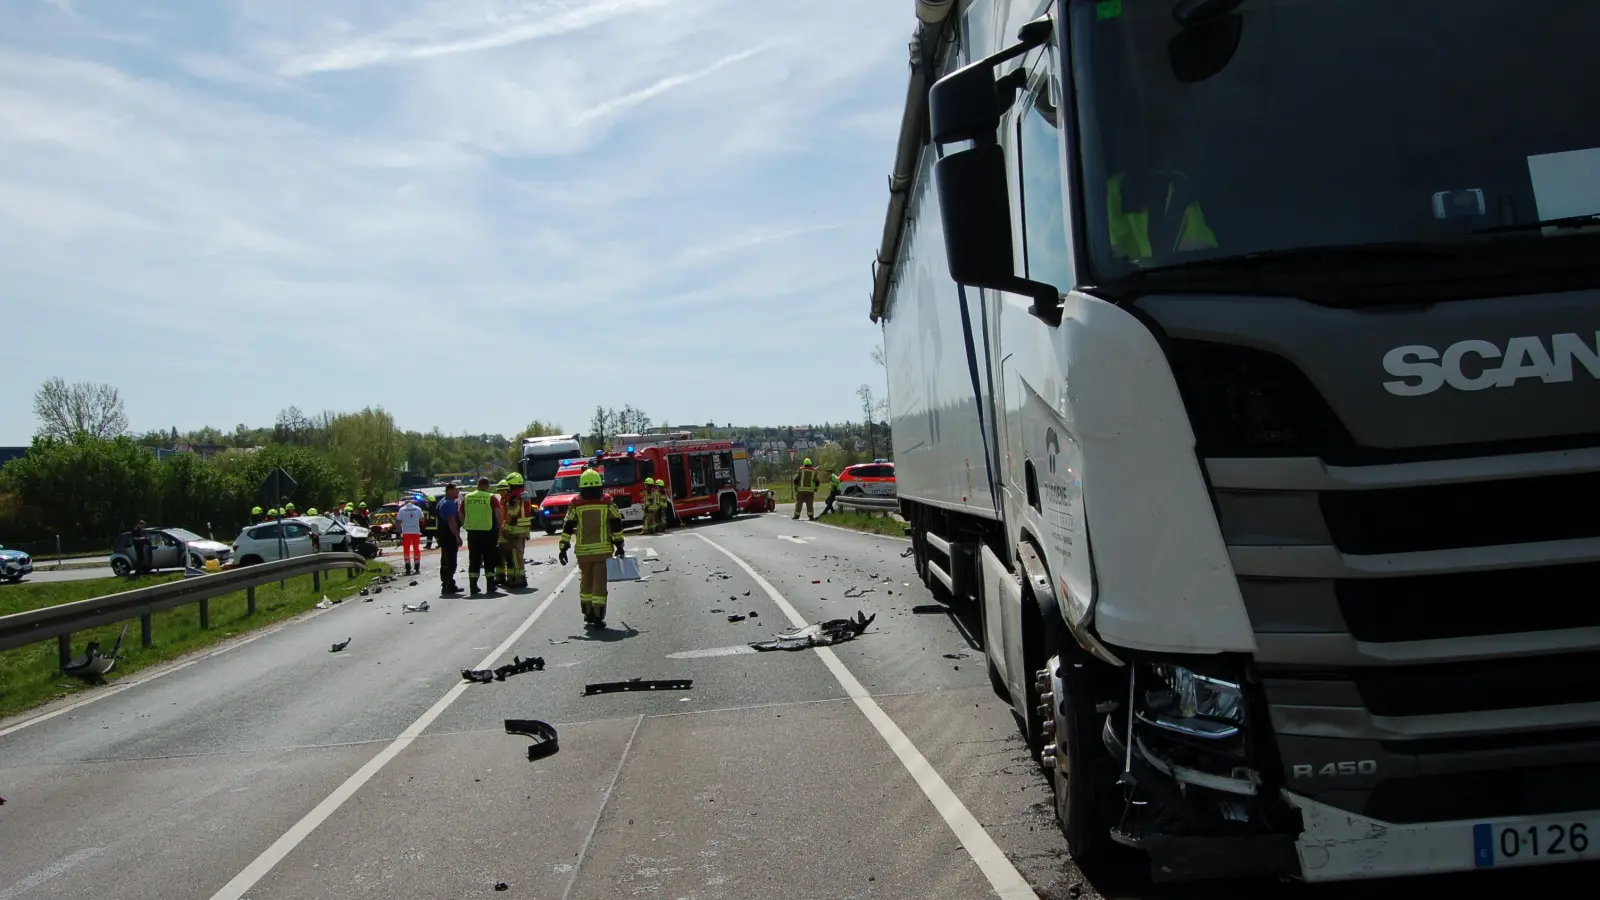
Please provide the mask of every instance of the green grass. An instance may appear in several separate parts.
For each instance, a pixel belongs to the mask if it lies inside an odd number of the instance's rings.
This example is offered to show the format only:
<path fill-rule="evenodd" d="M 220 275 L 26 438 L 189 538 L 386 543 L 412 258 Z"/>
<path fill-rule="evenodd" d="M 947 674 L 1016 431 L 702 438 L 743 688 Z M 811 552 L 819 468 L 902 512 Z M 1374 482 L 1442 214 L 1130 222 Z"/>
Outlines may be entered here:
<path fill-rule="evenodd" d="M 817 522 L 860 531 L 896 537 L 906 537 L 906 522 L 888 514 L 854 511 L 835 512 L 818 518 Z"/>
<path fill-rule="evenodd" d="M 242 633 L 295 616 L 314 607 L 324 594 L 333 599 L 348 597 L 369 583 L 374 575 L 389 571 L 387 566 L 370 561 L 365 572 L 350 580 L 337 571 L 324 574 L 322 591 L 313 590 L 312 575 L 289 579 L 282 590 L 276 582 L 256 588 L 257 614 L 249 617 L 244 590 L 210 599 L 210 630 L 200 628 L 198 604 L 190 604 L 153 615 L 153 647 L 141 647 L 139 620 L 130 620 L 122 648 L 123 656 L 107 679 L 110 683 L 156 664 L 170 661 Z M 59 675 L 56 640 L 48 640 L 0 653 L 0 716 L 11 715 L 91 687 L 75 677 Z M 12 586 L 0 590 L 0 614 L 20 611 L 128 590 L 126 579 L 112 578 L 74 582 Z M 122 623 L 72 634 L 73 653 L 78 655 L 89 640 L 98 640 L 104 652 L 116 642 Z M 140 581 L 140 586 L 171 580 L 174 576 L 153 576 Z"/>
<path fill-rule="evenodd" d="M 88 599 L 176 580 L 182 576 L 176 573 L 146 576 L 132 583 L 126 578 L 112 577 L 61 582 L 25 583 L 0 588 L 0 615 L 6 615 Z"/>

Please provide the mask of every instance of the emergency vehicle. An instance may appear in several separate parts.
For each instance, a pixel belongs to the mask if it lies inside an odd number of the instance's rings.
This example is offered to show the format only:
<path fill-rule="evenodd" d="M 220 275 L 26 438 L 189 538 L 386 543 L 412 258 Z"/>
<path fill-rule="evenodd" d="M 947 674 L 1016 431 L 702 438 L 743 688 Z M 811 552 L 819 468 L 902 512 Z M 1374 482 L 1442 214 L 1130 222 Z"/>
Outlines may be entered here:
<path fill-rule="evenodd" d="M 540 504 L 538 522 L 548 536 L 560 530 L 569 505 L 578 493 L 578 480 L 588 461 L 583 458 L 570 458 L 561 460 L 548 489 Z"/>
<path fill-rule="evenodd" d="M 894 464 L 886 459 L 877 459 L 872 462 L 857 464 L 845 467 L 838 477 L 840 492 L 847 496 L 892 497 L 896 496 L 896 484 Z"/>
<path fill-rule="evenodd" d="M 742 441 L 696 440 L 687 432 L 620 435 L 615 443 L 623 449 L 610 449 L 597 457 L 607 491 L 628 525 L 643 524 L 644 479 L 651 477 L 666 481 L 670 500 L 669 522 L 707 515 L 720 519 L 733 518 L 739 511 L 753 508 L 748 449 Z"/>

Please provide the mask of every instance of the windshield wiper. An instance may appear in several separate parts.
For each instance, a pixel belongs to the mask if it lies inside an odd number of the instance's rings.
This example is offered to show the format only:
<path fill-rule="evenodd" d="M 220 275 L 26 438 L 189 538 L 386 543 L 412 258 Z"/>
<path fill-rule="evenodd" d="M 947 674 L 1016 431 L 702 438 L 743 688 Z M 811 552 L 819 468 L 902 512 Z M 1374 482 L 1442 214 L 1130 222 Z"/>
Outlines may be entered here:
<path fill-rule="evenodd" d="M 1600 212 L 1581 215 L 1560 217 L 1530 222 L 1497 226 L 1473 230 L 1471 234 L 1487 234 L 1520 232 L 1540 230 L 1547 227 L 1562 229 L 1579 229 L 1589 227 L 1600 226 Z"/>

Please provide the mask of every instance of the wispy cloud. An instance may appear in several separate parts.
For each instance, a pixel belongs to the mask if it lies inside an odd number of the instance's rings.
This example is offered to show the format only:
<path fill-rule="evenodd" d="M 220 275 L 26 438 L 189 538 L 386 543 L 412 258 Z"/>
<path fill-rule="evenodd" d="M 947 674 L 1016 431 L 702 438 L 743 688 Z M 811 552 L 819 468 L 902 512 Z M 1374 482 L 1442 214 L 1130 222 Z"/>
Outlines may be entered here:
<path fill-rule="evenodd" d="M 139 428 L 269 421 L 281 406 L 342 408 L 382 402 L 411 426 L 505 432 L 538 415 L 581 429 L 595 403 L 642 406 L 660 419 L 840 419 L 852 413 L 854 384 L 879 377 L 866 354 L 876 335 L 865 320 L 866 269 L 877 240 L 904 76 L 909 12 L 854 0 L 819 0 L 805 17 L 775 17 L 772 7 L 736 0 L 487 1 L 227 0 L 153 18 L 124 5 L 75 5 L 81 21 L 53 29 L 43 15 L 0 33 L 0 279 L 7 305 L 30 313 L 7 321 L 9 351 L 0 360 L 0 445 L 26 439 L 33 382 L 49 374 L 118 382 Z M 504 384 L 506 347 L 526 356 L 529 373 L 572 371 L 599 346 L 620 357 L 577 389 L 537 378 L 494 409 L 460 403 L 460 384 Z M 228 400 L 208 409 L 174 401 L 173 383 L 211 379 Z M 778 354 L 807 357 L 806 391 L 797 391 Z M 669 374 L 639 374 L 664 342 L 678 360 Z M 355 361 L 399 374 L 391 379 L 329 375 Z"/>
<path fill-rule="evenodd" d="M 665 6 L 670 0 L 587 0 L 573 9 L 557 3 L 538 4 L 520 14 L 504 15 L 492 11 L 473 17 L 476 21 L 435 8 L 434 14 L 400 23 L 387 31 L 286 60 L 280 70 L 289 75 L 344 71 L 464 53 L 503 48 L 591 28 L 633 13 Z M 457 33 L 440 39 L 447 32 Z"/>

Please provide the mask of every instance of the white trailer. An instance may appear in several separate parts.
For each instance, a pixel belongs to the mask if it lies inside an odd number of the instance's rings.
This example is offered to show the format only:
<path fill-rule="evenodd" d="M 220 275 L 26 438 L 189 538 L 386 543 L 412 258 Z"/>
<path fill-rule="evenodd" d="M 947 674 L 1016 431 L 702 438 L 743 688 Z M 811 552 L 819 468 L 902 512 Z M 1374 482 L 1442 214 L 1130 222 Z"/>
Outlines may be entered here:
<path fill-rule="evenodd" d="M 563 460 L 578 457 L 582 452 L 578 434 L 563 436 L 529 437 L 522 440 L 521 457 L 518 468 L 526 483 L 526 488 L 536 500 L 542 500 L 548 491 Z"/>
<path fill-rule="evenodd" d="M 1600 570 L 1600 520 L 1580 497 L 1600 495 L 1600 156 L 1600 80 L 1590 36 L 1600 32 L 1600 4 L 1552 4 L 1537 16 L 1495 0 L 923 0 L 871 307 L 885 334 L 899 493 L 923 580 L 953 603 L 979 603 L 989 670 L 1050 778 L 1071 853 L 1084 860 L 1119 842 L 1147 854 L 1156 880 L 1252 875 L 1331 881 L 1582 860 L 1600 851 L 1600 609 L 1587 601 Z"/>

